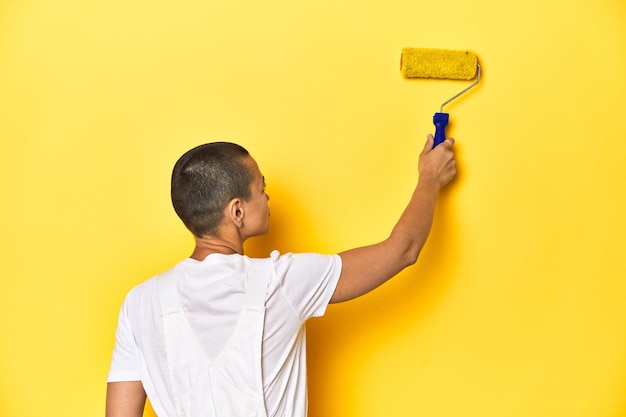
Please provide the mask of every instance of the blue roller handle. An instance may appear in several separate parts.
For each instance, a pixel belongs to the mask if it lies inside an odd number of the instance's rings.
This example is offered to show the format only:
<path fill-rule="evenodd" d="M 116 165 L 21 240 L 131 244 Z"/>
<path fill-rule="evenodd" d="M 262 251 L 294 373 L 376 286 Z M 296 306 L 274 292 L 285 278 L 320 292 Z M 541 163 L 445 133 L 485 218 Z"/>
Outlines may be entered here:
<path fill-rule="evenodd" d="M 449 114 L 445 113 L 435 113 L 433 118 L 433 122 L 436 127 L 436 131 L 435 132 L 433 148 L 446 140 L 445 126 L 447 126 L 449 119 Z"/>

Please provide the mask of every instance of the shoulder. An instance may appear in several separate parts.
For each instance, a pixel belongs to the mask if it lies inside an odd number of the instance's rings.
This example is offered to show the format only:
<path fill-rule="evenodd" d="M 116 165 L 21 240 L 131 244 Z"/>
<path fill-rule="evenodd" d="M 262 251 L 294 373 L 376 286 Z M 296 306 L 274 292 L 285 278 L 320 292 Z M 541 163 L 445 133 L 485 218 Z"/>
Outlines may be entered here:
<path fill-rule="evenodd" d="M 337 255 L 326 255 L 314 253 L 287 253 L 282 255 L 274 251 L 270 257 L 273 263 L 275 274 L 273 289 L 281 294 L 302 322 L 310 317 L 323 315 L 337 285 L 341 271 L 341 258 Z"/>
<path fill-rule="evenodd" d="M 304 273 L 325 274 L 333 270 L 341 271 L 341 257 L 336 254 L 302 253 L 290 253 L 281 254 L 277 251 L 272 251 L 270 258 L 275 270 L 279 276 L 287 274 L 298 273 Z"/>
<path fill-rule="evenodd" d="M 181 273 L 180 264 L 179 264 L 142 282 L 134 286 L 127 294 L 124 301 L 125 308 L 130 309 L 138 309 L 147 304 L 153 303 L 158 297 L 158 285 L 161 280 L 172 279 L 176 279 Z"/>
<path fill-rule="evenodd" d="M 286 253 L 281 255 L 277 251 L 273 251 L 270 257 L 273 263 L 276 284 L 283 289 L 282 291 L 293 295 L 307 293 L 319 288 L 330 287 L 334 289 L 341 273 L 341 259 L 339 255 L 332 255 L 313 253 Z"/>

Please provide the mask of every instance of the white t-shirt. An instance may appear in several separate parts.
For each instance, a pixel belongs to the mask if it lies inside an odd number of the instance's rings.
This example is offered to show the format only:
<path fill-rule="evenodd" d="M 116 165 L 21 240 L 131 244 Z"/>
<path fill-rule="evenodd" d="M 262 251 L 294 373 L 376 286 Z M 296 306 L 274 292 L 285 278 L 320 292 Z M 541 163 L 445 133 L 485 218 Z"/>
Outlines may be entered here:
<path fill-rule="evenodd" d="M 266 296 L 266 315 L 263 339 L 263 355 L 262 364 L 264 389 L 268 416 L 304 417 L 307 413 L 306 349 L 305 323 L 308 318 L 323 315 L 336 287 L 341 270 L 341 259 L 338 255 L 302 254 L 280 254 L 275 251 L 271 254 L 274 270 Z M 157 285 L 155 277 L 131 289 L 121 309 L 108 382 L 141 381 L 155 411 L 161 417 L 175 415 L 163 336 L 163 330 Z M 214 358 L 226 344 L 236 325 L 244 301 L 246 272 L 251 258 L 237 254 L 231 255 L 212 254 L 202 261 L 187 259 L 180 262 L 175 269 L 181 276 L 178 281 L 179 296 L 194 332 L 210 358 Z"/>

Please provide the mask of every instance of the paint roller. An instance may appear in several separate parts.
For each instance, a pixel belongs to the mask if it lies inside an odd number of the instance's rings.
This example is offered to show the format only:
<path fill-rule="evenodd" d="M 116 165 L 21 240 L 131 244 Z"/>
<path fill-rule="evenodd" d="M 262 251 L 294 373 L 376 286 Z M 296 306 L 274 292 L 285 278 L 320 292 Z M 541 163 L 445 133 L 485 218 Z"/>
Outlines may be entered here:
<path fill-rule="evenodd" d="M 439 112 L 436 112 L 433 118 L 433 122 L 436 128 L 433 147 L 445 141 L 446 137 L 445 129 L 449 120 L 449 114 L 443 112 L 443 107 L 478 84 L 480 80 L 480 67 L 477 55 L 469 51 L 465 51 L 419 48 L 407 48 L 402 48 L 401 61 L 401 74 L 406 78 L 429 78 L 463 80 L 471 80 L 476 78 L 475 82 L 442 104 Z"/>

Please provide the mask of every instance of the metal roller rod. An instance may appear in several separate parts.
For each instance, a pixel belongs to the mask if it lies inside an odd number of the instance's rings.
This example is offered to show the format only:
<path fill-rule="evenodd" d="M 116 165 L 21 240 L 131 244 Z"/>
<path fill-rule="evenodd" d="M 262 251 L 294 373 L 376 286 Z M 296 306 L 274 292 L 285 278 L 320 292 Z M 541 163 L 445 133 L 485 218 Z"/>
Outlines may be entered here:
<path fill-rule="evenodd" d="M 476 86 L 479 82 L 481 77 L 481 69 L 479 63 L 477 66 L 477 78 L 476 82 L 475 82 L 460 92 L 448 100 L 443 103 L 440 108 L 440 112 L 443 113 L 443 109 L 445 105 L 449 103 L 472 88 Z"/>

